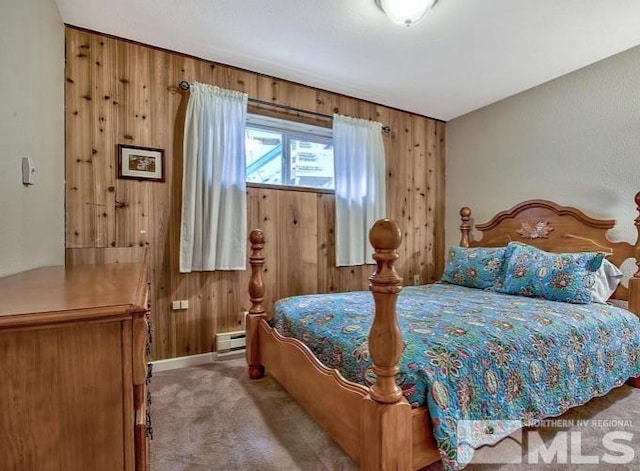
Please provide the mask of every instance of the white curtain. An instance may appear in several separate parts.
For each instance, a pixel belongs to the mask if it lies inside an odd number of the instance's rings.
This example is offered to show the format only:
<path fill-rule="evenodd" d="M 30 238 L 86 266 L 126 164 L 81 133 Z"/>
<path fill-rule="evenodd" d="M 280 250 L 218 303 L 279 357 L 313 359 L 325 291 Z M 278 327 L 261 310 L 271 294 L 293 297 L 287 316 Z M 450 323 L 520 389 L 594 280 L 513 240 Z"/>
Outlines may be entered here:
<path fill-rule="evenodd" d="M 385 159 L 381 123 L 338 115 L 334 115 L 333 124 L 336 212 L 336 266 L 360 265 L 373 262 L 372 257 L 373 250 L 368 240 L 368 231 L 376 220 L 385 216 L 386 210 Z"/>
<path fill-rule="evenodd" d="M 180 250 L 180 272 L 215 270 L 245 270 L 247 225 L 246 218 L 245 147 L 245 127 L 247 104 L 247 94 L 198 83 L 192 83 L 186 113 L 184 135 L 183 190 Z"/>

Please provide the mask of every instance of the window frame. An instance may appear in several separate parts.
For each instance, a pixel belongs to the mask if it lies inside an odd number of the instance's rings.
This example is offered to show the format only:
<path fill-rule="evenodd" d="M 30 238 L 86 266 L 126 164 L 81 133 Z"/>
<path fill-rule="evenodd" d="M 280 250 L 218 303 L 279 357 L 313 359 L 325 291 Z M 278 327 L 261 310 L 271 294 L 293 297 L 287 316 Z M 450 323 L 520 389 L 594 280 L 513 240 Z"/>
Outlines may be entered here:
<path fill-rule="evenodd" d="M 290 146 L 291 140 L 296 140 L 333 145 L 333 132 L 332 128 L 280 118 L 252 113 L 247 113 L 245 127 L 282 134 L 282 180 L 286 181 L 290 178 L 291 158 L 291 150 Z M 247 187 L 309 192 L 335 194 L 335 162 L 333 168 L 334 189 L 309 186 L 252 182 L 245 181 Z"/>

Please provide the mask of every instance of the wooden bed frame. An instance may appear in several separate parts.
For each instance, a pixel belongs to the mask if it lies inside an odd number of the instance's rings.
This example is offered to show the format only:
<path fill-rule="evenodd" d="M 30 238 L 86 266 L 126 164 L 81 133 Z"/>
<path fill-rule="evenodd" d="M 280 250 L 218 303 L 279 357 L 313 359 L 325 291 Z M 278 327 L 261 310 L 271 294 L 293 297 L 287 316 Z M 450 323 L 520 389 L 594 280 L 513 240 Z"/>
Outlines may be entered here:
<path fill-rule="evenodd" d="M 247 360 L 250 378 L 262 378 L 266 369 L 327 432 L 364 471 L 419 469 L 441 459 L 432 434 L 431 420 L 425 407 L 411 409 L 395 380 L 403 345 L 396 317 L 396 302 L 402 281 L 394 267 L 401 238 L 401 232 L 394 220 L 384 219 L 376 222 L 369 234 L 377 266 L 369 285 L 374 297 L 375 313 L 369 337 L 369 348 L 376 380 L 371 388 L 348 381 L 336 370 L 325 367 L 301 341 L 282 336 L 268 325 L 268 317 L 262 304 L 265 291 L 262 277 L 264 261 L 264 235 L 259 229 L 250 233 L 251 254 L 249 259 L 252 271 L 249 290 L 252 305 L 247 318 Z M 471 210 L 467 207 L 461 208 L 461 246 L 503 246 L 515 239 L 553 252 L 604 251 L 612 254 L 607 258 L 619 267 L 625 259 L 635 258 L 638 269 L 629 282 L 629 288 L 620 287 L 612 297 L 629 301 L 629 310 L 640 316 L 640 192 L 634 197 L 639 215 L 635 220 L 638 237 L 635 244 L 608 241 L 605 233 L 615 225 L 615 220 L 593 219 L 577 209 L 538 199 L 526 201 L 496 215 L 488 222 L 474 227 L 483 233 L 481 241 L 471 239 Z M 640 388 L 639 378 L 630 378 L 629 384 Z"/>

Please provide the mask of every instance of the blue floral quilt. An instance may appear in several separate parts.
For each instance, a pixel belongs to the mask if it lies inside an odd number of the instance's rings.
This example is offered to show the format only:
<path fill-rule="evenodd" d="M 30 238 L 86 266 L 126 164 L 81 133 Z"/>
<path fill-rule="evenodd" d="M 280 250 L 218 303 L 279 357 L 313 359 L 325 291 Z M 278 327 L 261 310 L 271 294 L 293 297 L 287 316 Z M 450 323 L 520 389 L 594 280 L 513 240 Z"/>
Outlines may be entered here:
<path fill-rule="evenodd" d="M 490 439 L 472 446 L 495 443 L 516 430 L 519 424 L 535 424 L 536 420 L 559 415 L 573 407 L 605 394 L 632 376 L 640 376 L 640 321 L 635 315 L 621 308 L 600 304 L 572 304 L 498 293 L 443 283 L 403 288 L 398 299 L 398 319 L 405 343 L 398 380 L 406 398 L 413 406 L 428 406 L 435 437 L 446 469 L 459 469 L 470 460 L 472 451 L 459 432 L 460 423 L 476 420 L 500 421 L 503 426 L 493 429 Z M 272 325 L 283 335 L 297 338 L 305 343 L 325 366 L 338 369 L 348 380 L 370 386 L 374 380 L 367 340 L 374 309 L 372 293 L 364 291 L 333 294 L 296 296 L 275 303 Z"/>

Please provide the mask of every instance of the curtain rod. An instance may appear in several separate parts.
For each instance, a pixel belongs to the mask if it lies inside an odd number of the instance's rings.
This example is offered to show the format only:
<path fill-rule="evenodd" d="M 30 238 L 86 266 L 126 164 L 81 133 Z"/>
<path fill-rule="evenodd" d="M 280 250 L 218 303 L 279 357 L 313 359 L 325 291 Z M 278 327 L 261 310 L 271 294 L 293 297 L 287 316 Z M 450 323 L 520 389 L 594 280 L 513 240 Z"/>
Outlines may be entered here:
<path fill-rule="evenodd" d="M 248 101 L 254 103 L 262 105 L 281 109 L 289 111 L 293 111 L 305 114 L 332 120 L 333 116 L 328 114 L 311 111 L 297 108 L 286 105 L 279 104 L 257 99 L 253 98 L 248 98 Z M 183 90 L 190 90 L 190 83 L 186 81 L 181 81 L 178 86 Z M 382 125 L 382 131 L 388 134 L 391 130 L 390 126 L 386 126 Z"/>

